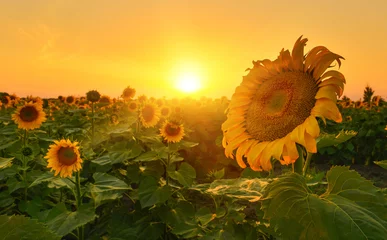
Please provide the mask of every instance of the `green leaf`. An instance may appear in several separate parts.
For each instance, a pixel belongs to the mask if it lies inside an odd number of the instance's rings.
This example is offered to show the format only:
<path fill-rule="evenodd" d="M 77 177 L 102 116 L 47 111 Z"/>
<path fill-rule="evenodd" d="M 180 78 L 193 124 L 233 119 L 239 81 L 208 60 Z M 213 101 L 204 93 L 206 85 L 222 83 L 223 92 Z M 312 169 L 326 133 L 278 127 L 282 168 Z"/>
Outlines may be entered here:
<path fill-rule="evenodd" d="M 12 161 L 14 158 L 15 157 L 9 158 L 4 158 L 0 157 L 0 169 L 8 168 L 8 167 L 12 166 Z"/>
<path fill-rule="evenodd" d="M 93 206 L 87 205 L 82 205 L 77 211 L 73 212 L 67 210 L 64 203 L 59 203 L 52 209 L 41 213 L 39 217 L 39 221 L 46 223 L 49 228 L 60 236 L 64 236 L 68 234 L 74 230 L 78 227 L 82 226 L 95 219 L 96 216 L 94 212 L 95 210 Z"/>
<path fill-rule="evenodd" d="M 34 181 L 30 184 L 29 188 L 35 186 L 44 182 L 49 182 L 48 187 L 53 188 L 59 188 L 66 187 L 72 190 L 74 189 L 75 185 L 72 181 L 67 178 L 62 178 L 58 176 L 54 176 L 54 173 L 50 171 L 51 172 L 46 172 L 44 173 Z"/>
<path fill-rule="evenodd" d="M 216 218 L 216 214 L 213 214 L 208 207 L 201 207 L 196 213 L 196 217 L 198 220 L 202 225 L 206 225 L 214 219 Z"/>
<path fill-rule="evenodd" d="M 102 156 L 101 156 L 97 158 L 91 160 L 91 162 L 95 163 L 102 166 L 107 165 L 112 163 L 112 162 L 109 155 L 104 155 Z"/>
<path fill-rule="evenodd" d="M 337 135 L 335 134 L 321 134 L 317 139 L 317 149 L 326 148 L 324 147 L 334 146 L 347 141 L 357 135 L 357 132 L 353 131 L 347 131 L 341 130 Z"/>
<path fill-rule="evenodd" d="M 60 236 L 56 235 L 45 226 L 37 221 L 38 220 L 31 219 L 21 215 L 17 216 L 13 215 L 13 216 L 0 215 L 0 239 L 5 240 L 25 239 L 26 240 L 40 240 L 44 239 L 47 240 L 56 239 L 60 240 Z"/>
<path fill-rule="evenodd" d="M 222 195 L 238 200 L 247 200 L 251 202 L 259 201 L 263 194 L 262 191 L 264 187 L 268 185 L 268 183 L 272 181 L 271 179 L 247 179 L 241 178 L 239 179 L 226 179 L 216 180 L 211 183 L 207 184 L 199 184 L 191 187 L 190 189 L 197 190 L 207 194 L 214 195 Z"/>
<path fill-rule="evenodd" d="M 172 194 L 172 190 L 171 187 L 166 185 L 160 186 L 157 180 L 150 176 L 148 176 L 141 180 L 138 190 L 138 194 L 142 208 L 148 207 L 157 204 L 163 203 L 167 200 L 169 199 Z"/>
<path fill-rule="evenodd" d="M 194 180 L 196 177 L 196 172 L 195 170 L 190 164 L 183 162 L 180 166 L 178 171 L 168 171 L 169 176 L 173 179 L 176 180 L 181 184 L 186 187 L 191 186 L 193 182 L 193 178 Z"/>
<path fill-rule="evenodd" d="M 387 169 L 387 160 L 382 160 L 384 161 L 374 161 L 374 163 L 385 169 Z"/>
<path fill-rule="evenodd" d="M 111 164 L 122 163 L 120 162 L 134 158 L 138 156 L 142 153 L 143 149 L 142 148 L 139 144 L 134 141 L 126 142 L 128 141 L 119 141 L 121 142 L 116 142 L 109 150 L 109 157 L 111 161 Z"/>
<path fill-rule="evenodd" d="M 149 151 L 147 152 L 146 152 L 142 154 L 135 159 L 134 160 L 134 161 L 139 162 L 143 162 L 156 161 L 160 159 L 160 158 L 157 152 L 155 151 Z"/>
<path fill-rule="evenodd" d="M 250 167 L 246 167 L 242 172 L 240 177 L 243 178 L 253 179 L 257 178 L 261 178 L 261 173 L 257 171 L 252 170 Z"/>
<path fill-rule="evenodd" d="M 122 197 L 122 194 L 130 188 L 125 182 L 115 177 L 105 173 L 100 173 L 98 172 L 93 174 L 93 177 L 95 181 L 94 185 L 90 183 L 88 186 L 88 190 L 95 202 L 96 206 L 99 206 L 103 201 L 108 200 L 113 200 Z"/>
<path fill-rule="evenodd" d="M 225 173 L 225 168 L 221 168 L 223 169 L 216 171 L 212 174 L 215 178 L 216 179 L 222 179 L 224 177 Z"/>
<path fill-rule="evenodd" d="M 385 200 L 381 192 L 368 181 L 363 178 L 357 173 L 349 170 L 345 167 L 333 167 L 327 174 L 328 188 L 326 192 L 320 196 L 314 194 L 309 190 L 303 177 L 295 173 L 288 174 L 281 177 L 268 185 L 265 189 L 262 204 L 265 219 L 269 219 L 272 226 L 276 228 L 282 239 L 383 239 L 387 234 L 387 230 Z M 380 211 L 376 214 L 375 210 Z"/>

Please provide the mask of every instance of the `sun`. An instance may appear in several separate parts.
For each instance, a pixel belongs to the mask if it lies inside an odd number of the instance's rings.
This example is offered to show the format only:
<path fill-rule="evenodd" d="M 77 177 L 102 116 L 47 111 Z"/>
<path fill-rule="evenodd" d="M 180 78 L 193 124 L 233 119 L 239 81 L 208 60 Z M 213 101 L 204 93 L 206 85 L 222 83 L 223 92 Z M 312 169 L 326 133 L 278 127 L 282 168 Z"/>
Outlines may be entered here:
<path fill-rule="evenodd" d="M 201 87 L 200 80 L 199 76 L 193 73 L 182 73 L 184 74 L 180 74 L 177 78 L 177 88 L 182 91 L 188 93 L 190 93 L 198 91 Z"/>

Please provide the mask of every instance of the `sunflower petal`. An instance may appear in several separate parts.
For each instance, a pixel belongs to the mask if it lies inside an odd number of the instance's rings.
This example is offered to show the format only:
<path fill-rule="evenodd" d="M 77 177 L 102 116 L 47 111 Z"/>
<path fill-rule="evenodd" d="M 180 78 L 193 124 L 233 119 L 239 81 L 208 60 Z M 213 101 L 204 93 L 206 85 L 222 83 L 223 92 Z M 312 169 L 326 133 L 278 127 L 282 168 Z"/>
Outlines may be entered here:
<path fill-rule="evenodd" d="M 295 162 L 299 157 L 298 151 L 295 142 L 290 140 L 290 138 L 287 138 L 286 142 L 285 140 L 285 144 L 283 150 L 283 156 L 282 154 L 283 160 L 279 160 L 282 165 L 287 165 Z"/>
<path fill-rule="evenodd" d="M 335 70 L 328 70 L 330 71 L 326 71 L 320 78 L 320 80 L 322 80 L 329 77 L 333 77 L 339 79 L 341 79 L 345 84 L 346 82 L 345 78 L 343 74 Z"/>
<path fill-rule="evenodd" d="M 311 153 L 315 153 L 317 152 L 316 139 L 306 132 L 305 133 L 305 137 L 304 135 L 305 141 L 305 147 L 307 151 Z"/>
<path fill-rule="evenodd" d="M 236 153 L 236 158 L 238 165 L 242 168 L 246 168 L 246 165 L 244 161 L 243 160 L 243 156 L 246 155 L 247 152 L 254 142 L 253 140 L 248 140 L 244 142 L 243 142 L 239 147 Z"/>
<path fill-rule="evenodd" d="M 261 164 L 260 163 L 259 158 L 262 152 L 268 144 L 270 142 L 260 142 L 255 145 L 251 147 L 249 152 L 247 156 L 247 160 L 250 166 L 253 170 L 258 169 L 260 169 Z"/>
<path fill-rule="evenodd" d="M 317 121 L 315 117 L 313 116 L 309 116 L 305 121 L 304 125 L 305 123 L 306 132 L 312 136 L 313 137 L 318 137 L 320 133 L 320 129 Z"/>
<path fill-rule="evenodd" d="M 338 101 L 337 100 L 336 89 L 333 85 L 329 85 L 319 88 L 319 89 L 316 94 L 315 99 L 325 98 L 329 98 L 330 99 L 334 102 Z"/>
<path fill-rule="evenodd" d="M 311 112 L 311 114 L 315 116 L 327 118 L 333 120 L 337 122 L 341 122 L 342 118 L 341 114 L 338 109 L 336 104 L 331 100 L 327 98 L 321 98 L 316 101 L 316 102 Z"/>
<path fill-rule="evenodd" d="M 292 53 L 293 62 L 294 70 L 299 71 L 303 71 L 304 52 L 304 48 L 308 40 L 309 39 L 305 38 L 303 40 L 301 35 L 297 40 L 293 48 Z"/>

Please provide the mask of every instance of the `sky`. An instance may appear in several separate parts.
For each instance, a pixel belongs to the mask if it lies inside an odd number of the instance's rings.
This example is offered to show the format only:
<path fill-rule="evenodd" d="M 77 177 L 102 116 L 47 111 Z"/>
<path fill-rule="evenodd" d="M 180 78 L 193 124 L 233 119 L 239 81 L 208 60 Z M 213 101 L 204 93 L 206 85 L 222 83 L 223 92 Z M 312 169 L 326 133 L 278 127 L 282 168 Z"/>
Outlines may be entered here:
<path fill-rule="evenodd" d="M 90 90 L 97 90 L 103 94 L 118 97 L 126 86 L 134 87 L 139 95 L 158 97 L 180 97 L 188 95 L 175 87 L 179 75 L 194 74 L 201 82 L 202 88 L 191 95 L 195 97 L 207 96 L 215 98 L 223 96 L 231 97 L 236 87 L 240 84 L 246 69 L 252 67 L 252 61 L 266 59 L 275 60 L 282 48 L 291 50 L 297 38 L 302 35 L 309 39 L 304 53 L 316 46 L 322 45 L 345 58 L 340 69 L 347 79 L 344 94 L 354 100 L 362 98 L 364 88 L 369 85 L 374 89 L 375 94 L 387 98 L 387 7 L 387 0 L 362 1 L 356 0 L 295 1 L 279 0 L 266 1 L 254 0 L 150 0 L 144 1 L 118 0 L 4 0 L 0 2 L 0 92 L 15 93 L 20 96 L 31 95 L 45 97 L 56 97 L 60 95 L 83 95 Z"/>

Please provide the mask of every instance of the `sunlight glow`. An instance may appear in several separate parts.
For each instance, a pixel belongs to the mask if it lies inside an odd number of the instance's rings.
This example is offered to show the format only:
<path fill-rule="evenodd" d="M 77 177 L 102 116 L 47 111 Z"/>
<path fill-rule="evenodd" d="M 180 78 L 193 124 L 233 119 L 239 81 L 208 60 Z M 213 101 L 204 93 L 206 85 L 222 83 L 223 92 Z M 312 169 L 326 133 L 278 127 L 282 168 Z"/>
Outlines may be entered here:
<path fill-rule="evenodd" d="M 199 77 L 196 75 L 192 73 L 183 73 L 185 74 L 181 74 L 177 79 L 177 88 L 182 91 L 185 92 L 189 93 L 194 92 L 200 89 L 201 88 L 200 81 Z"/>

